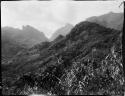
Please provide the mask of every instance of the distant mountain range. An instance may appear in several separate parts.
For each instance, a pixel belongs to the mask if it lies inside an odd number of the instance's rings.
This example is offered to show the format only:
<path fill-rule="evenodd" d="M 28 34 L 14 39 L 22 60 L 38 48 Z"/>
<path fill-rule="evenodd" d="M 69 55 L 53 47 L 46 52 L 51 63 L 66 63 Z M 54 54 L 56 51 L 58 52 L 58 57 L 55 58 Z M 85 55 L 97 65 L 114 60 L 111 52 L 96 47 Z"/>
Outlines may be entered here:
<path fill-rule="evenodd" d="M 70 32 L 73 27 L 74 26 L 70 24 L 66 24 L 65 26 L 60 28 L 54 33 L 53 34 L 50 39 L 52 41 L 58 37 L 60 35 L 65 36 Z"/>
<path fill-rule="evenodd" d="M 9 39 L 10 38 L 21 44 L 23 44 L 27 46 L 28 47 L 32 47 L 34 45 L 44 41 L 48 41 L 48 40 L 44 34 L 38 30 L 32 27 L 32 26 L 26 25 L 28 26 L 23 26 L 22 30 L 14 28 L 8 27 L 3 27 L 2 30 L 2 38 L 5 39 Z"/>
<path fill-rule="evenodd" d="M 115 13 L 111 12 L 100 16 L 95 16 L 87 18 L 86 21 L 93 22 L 101 25 L 108 28 L 112 28 L 118 30 L 122 30 L 123 29 L 123 25 L 124 17 L 123 13 Z M 55 39 L 60 35 L 65 36 L 70 32 L 73 27 L 74 26 L 70 24 L 66 24 L 65 26 L 60 28 L 54 33 L 53 34 L 51 38 L 50 37 L 50 41 L 54 40 Z"/>
<path fill-rule="evenodd" d="M 99 16 L 94 16 L 87 19 L 86 21 L 93 22 L 94 22 L 103 26 L 111 28 L 118 30 L 122 30 L 123 28 L 124 14 L 122 13 L 116 13 L 110 12 L 110 13 Z"/>
<path fill-rule="evenodd" d="M 44 34 L 36 29 L 28 25 L 27 26 L 23 26 L 22 30 L 16 28 L 8 27 L 3 27 L 1 32 L 2 36 L 2 56 L 4 59 L 5 61 L 5 57 L 7 60 L 7 58 L 11 58 L 12 57 L 20 51 L 21 51 L 21 49 L 29 48 L 41 42 L 48 41 L 48 40 Z"/>
<path fill-rule="evenodd" d="M 3 60 L 7 60 L 5 59 L 10 58 L 17 54 L 20 50 L 32 47 L 33 46 L 36 44 L 46 41 L 53 41 L 53 42 L 58 40 L 64 36 L 67 36 L 65 35 L 69 34 L 73 27 L 74 26 L 70 24 L 66 24 L 65 26 L 60 28 L 54 33 L 50 39 L 50 40 L 45 36 L 43 32 L 41 32 L 38 30 L 29 25 L 25 26 L 23 26 L 22 30 L 17 28 L 7 27 L 3 27 L 2 30 L 2 54 Z M 111 12 L 100 16 L 95 16 L 88 18 L 87 17 L 87 21 L 96 23 L 108 28 L 112 28 L 118 30 L 122 30 L 123 28 L 123 24 L 124 18 L 123 13 L 115 13 Z M 11 50 L 13 51 L 10 51 Z"/>

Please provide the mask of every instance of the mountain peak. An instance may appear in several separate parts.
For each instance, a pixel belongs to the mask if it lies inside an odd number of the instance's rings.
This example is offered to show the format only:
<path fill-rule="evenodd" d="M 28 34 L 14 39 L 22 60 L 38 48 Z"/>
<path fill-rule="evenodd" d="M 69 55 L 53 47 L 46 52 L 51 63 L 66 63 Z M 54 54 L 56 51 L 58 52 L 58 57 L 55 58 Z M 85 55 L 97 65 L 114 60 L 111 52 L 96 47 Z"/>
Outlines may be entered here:
<path fill-rule="evenodd" d="M 65 26 L 58 29 L 57 30 L 52 36 L 50 39 L 51 41 L 55 39 L 60 35 L 65 36 L 70 32 L 73 27 L 74 26 L 68 23 L 65 25 Z"/>
<path fill-rule="evenodd" d="M 30 47 L 36 44 L 44 41 L 48 41 L 48 37 L 47 39 L 43 32 L 41 32 L 35 28 L 29 25 L 25 25 L 27 26 L 22 26 L 22 30 L 17 28 L 16 29 L 12 27 L 13 28 L 9 27 L 6 27 L 2 28 L 2 35 L 4 39 L 6 36 L 6 39 L 13 38 L 15 41 L 20 42 L 23 44 L 24 44 Z"/>
<path fill-rule="evenodd" d="M 38 30 L 30 25 L 26 25 L 24 26 L 23 24 L 22 29 L 22 30 L 29 31 L 35 31 L 40 32 Z"/>

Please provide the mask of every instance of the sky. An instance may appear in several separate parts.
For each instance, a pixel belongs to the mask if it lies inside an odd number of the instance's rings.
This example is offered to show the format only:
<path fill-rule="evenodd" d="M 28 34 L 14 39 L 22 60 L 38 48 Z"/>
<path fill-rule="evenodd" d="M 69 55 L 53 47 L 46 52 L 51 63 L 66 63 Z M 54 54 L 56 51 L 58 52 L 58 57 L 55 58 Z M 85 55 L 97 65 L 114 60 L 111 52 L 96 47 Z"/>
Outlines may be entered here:
<path fill-rule="evenodd" d="M 1 4 L 1 27 L 8 26 L 21 29 L 23 25 L 30 25 L 42 32 L 46 35 L 46 37 L 50 38 L 55 31 L 60 28 L 64 26 L 68 23 L 74 25 L 82 21 L 86 20 L 86 18 L 94 16 L 97 16 L 111 12 L 111 11 L 116 13 L 123 12 L 123 4 L 119 7 L 120 3 L 121 5 L 121 0 L 111 1 L 65 1 L 56 0 L 52 1 L 2 1 Z"/>

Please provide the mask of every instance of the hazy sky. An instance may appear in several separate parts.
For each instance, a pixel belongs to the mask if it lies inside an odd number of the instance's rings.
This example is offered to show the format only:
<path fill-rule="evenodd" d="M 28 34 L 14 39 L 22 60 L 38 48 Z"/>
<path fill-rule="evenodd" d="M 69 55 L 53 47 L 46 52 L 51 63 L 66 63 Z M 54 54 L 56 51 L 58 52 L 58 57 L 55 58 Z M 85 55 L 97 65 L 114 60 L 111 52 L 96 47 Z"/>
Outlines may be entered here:
<path fill-rule="evenodd" d="M 22 28 L 22 25 L 30 25 L 34 27 L 43 32 L 48 37 L 49 37 L 59 28 L 63 26 L 67 23 L 73 24 L 74 25 L 80 22 L 85 20 L 87 18 L 92 16 L 96 16 L 104 14 L 112 11 L 113 12 L 123 12 L 123 3 L 121 7 L 119 7 L 119 6 L 121 2 L 117 0 L 118 1 L 68 1 L 70 2 L 62 1 L 63 2 L 59 1 L 55 0 L 56 1 L 2 1 L 1 4 L 1 23 L 2 27 L 5 26 L 11 26 L 17 28 Z"/>

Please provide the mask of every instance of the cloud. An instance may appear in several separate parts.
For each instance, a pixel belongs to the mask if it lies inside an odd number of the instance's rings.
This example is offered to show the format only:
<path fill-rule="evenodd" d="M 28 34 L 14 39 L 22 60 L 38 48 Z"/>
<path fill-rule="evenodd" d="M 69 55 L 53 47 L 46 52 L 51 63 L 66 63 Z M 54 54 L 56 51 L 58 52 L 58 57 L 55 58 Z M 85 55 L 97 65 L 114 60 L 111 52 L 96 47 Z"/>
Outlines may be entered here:
<path fill-rule="evenodd" d="M 117 1 L 77 1 L 55 1 L 2 1 L 1 6 L 1 25 L 4 26 L 8 26 L 17 27 L 21 28 L 22 25 L 30 25 L 36 28 L 45 33 L 46 36 L 49 37 L 59 28 L 65 25 L 66 23 L 70 23 L 74 25 L 84 20 L 89 17 L 101 15 L 107 13 L 111 11 L 116 12 L 123 12 L 123 4 L 119 9 L 118 5 L 119 6 L 121 2 Z"/>

